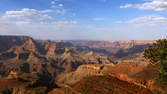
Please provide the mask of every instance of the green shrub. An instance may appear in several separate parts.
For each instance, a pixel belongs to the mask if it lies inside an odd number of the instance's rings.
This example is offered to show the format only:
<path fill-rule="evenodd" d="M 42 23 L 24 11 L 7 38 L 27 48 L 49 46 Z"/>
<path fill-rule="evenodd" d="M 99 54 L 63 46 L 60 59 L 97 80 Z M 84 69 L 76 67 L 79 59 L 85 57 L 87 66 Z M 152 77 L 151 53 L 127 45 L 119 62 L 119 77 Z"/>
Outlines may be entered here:
<path fill-rule="evenodd" d="M 167 87 L 167 39 L 163 39 L 161 40 L 157 40 L 156 43 L 155 43 L 151 46 L 147 48 L 144 52 L 144 57 L 149 60 L 151 65 L 154 66 L 156 66 L 158 68 L 159 74 L 157 81 L 158 81 L 159 85 L 160 85 L 164 88 Z"/>

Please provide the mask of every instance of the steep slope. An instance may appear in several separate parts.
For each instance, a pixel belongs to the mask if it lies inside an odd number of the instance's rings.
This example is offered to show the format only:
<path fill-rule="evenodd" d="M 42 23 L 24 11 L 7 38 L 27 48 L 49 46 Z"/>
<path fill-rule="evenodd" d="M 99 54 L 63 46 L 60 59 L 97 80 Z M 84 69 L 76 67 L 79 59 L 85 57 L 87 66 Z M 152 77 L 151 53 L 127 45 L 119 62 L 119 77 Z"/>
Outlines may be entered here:
<path fill-rule="evenodd" d="M 86 77 L 82 79 L 73 86 L 71 87 L 67 85 L 66 84 L 65 89 L 60 90 L 60 89 L 58 90 L 56 89 L 49 94 L 55 94 L 53 93 L 60 94 L 65 94 L 65 93 L 67 90 L 69 94 L 154 94 L 151 91 L 145 88 L 139 86 L 132 83 L 129 83 L 125 81 L 120 80 L 114 77 L 108 75 L 105 75 L 101 76 L 94 76 Z"/>
<path fill-rule="evenodd" d="M 138 45 L 144 45 L 151 44 L 156 41 L 148 40 L 121 40 L 119 41 L 69 41 L 72 42 L 74 45 L 79 46 L 87 46 L 91 48 L 121 48 L 126 49 L 127 48 L 131 48 Z"/>
<path fill-rule="evenodd" d="M 12 47 L 16 45 L 21 45 L 31 37 L 23 36 L 0 36 L 0 46 L 1 44 L 0 48 L 0 52 L 6 51 L 7 50 Z"/>
<path fill-rule="evenodd" d="M 61 72 L 69 72 L 73 71 L 79 66 L 85 64 L 112 64 L 113 62 L 110 58 L 104 55 L 100 55 L 93 52 L 86 51 L 82 50 L 80 50 L 76 47 L 71 44 L 72 43 L 66 42 L 61 42 L 41 41 L 37 41 L 31 38 L 30 38 L 21 45 L 12 46 L 10 49 L 1 53 L 0 54 L 0 65 L 1 63 L 0 69 L 1 75 L 6 75 L 11 71 L 25 72 L 28 73 L 36 72 L 40 74 L 46 74 L 54 76 L 56 76 Z"/>
<path fill-rule="evenodd" d="M 110 56 L 110 55 L 114 56 L 118 58 L 121 58 L 126 56 L 129 55 L 143 52 L 145 48 L 146 48 L 151 44 L 155 42 L 156 41 L 146 40 L 126 40 L 122 41 L 69 41 L 71 42 L 75 45 L 81 47 L 89 47 L 90 49 L 91 50 L 97 53 L 108 55 Z"/>
<path fill-rule="evenodd" d="M 60 42 L 51 41 L 35 40 L 29 37 L 9 36 L 0 36 L 1 41 L 0 42 L 1 45 L 0 50 L 0 75 L 3 79 L 5 77 L 6 80 L 0 80 L 1 81 L 13 81 L 14 85 L 20 84 L 22 80 L 27 81 L 26 79 L 36 76 L 38 77 L 35 84 L 35 88 L 41 88 L 40 86 L 48 87 L 52 84 L 56 82 L 58 85 L 63 87 L 66 86 L 65 89 L 69 89 L 73 92 L 82 92 L 88 94 L 98 92 L 102 94 L 108 94 L 108 92 L 120 93 L 121 94 L 124 92 L 128 94 L 128 93 L 137 94 L 134 92 L 139 92 L 139 94 L 152 94 L 148 90 L 143 88 L 151 88 L 152 84 L 152 80 L 156 77 L 157 73 L 156 69 L 146 67 L 147 63 L 143 58 L 142 55 L 143 50 L 150 45 L 154 41 L 128 41 L 98 42 L 88 42 L 81 44 L 80 43 L 75 46 L 69 42 L 64 42 L 58 41 Z M 27 78 L 18 81 L 18 77 L 20 79 L 24 73 L 26 73 L 31 76 Z M 24 92 L 25 90 L 21 88 L 17 89 L 16 87 L 13 92 Z M 64 92 L 61 87 L 60 89 L 55 89 L 55 91 L 60 92 Z M 36 78 L 32 78 L 28 83 L 32 83 Z M 85 86 L 90 85 L 91 90 Z M 8 87 L 8 83 L 6 84 L 1 84 Z M 118 62 L 113 62 L 114 58 Z M 153 72 L 149 75 L 146 75 L 151 72 Z M 107 76 L 105 75 L 113 75 L 111 76 Z M 87 80 L 90 83 L 86 83 Z M 126 86 L 128 88 L 123 88 Z M 95 81 L 99 83 L 95 83 Z M 54 87 L 48 88 L 50 89 Z M 34 86 L 31 87 L 34 88 Z"/>
<path fill-rule="evenodd" d="M 158 72 L 156 68 L 147 66 L 133 64 L 131 63 L 119 63 L 121 64 L 113 65 L 109 64 L 95 65 L 82 65 L 78 67 L 76 71 L 68 73 L 64 73 L 58 76 L 56 80 L 57 84 L 60 86 L 64 86 L 68 85 L 72 86 L 77 83 L 82 79 L 86 77 L 96 76 L 111 75 L 113 77 L 115 77 L 121 80 L 126 81 L 130 83 L 132 83 L 138 86 L 150 89 L 154 88 L 154 83 L 156 78 L 158 74 Z"/>
<path fill-rule="evenodd" d="M 85 64 L 87 65 L 82 65 L 77 68 L 76 71 L 68 73 L 63 73 L 59 75 L 56 79 L 57 84 L 61 86 L 66 85 L 73 85 L 79 81 L 81 79 L 85 77 L 87 77 L 95 75 L 99 75 L 103 74 L 102 71 L 106 68 L 111 68 L 115 65 L 111 64 L 100 64 L 96 65 L 90 64 Z"/>
<path fill-rule="evenodd" d="M 93 76 L 91 77 L 85 78 L 80 80 L 75 86 L 74 84 L 74 90 L 75 90 L 80 93 L 85 94 L 112 94 L 110 93 L 115 94 L 153 94 L 150 90 L 143 88 L 131 83 L 131 84 L 125 81 L 122 81 L 116 78 L 109 76 Z"/>

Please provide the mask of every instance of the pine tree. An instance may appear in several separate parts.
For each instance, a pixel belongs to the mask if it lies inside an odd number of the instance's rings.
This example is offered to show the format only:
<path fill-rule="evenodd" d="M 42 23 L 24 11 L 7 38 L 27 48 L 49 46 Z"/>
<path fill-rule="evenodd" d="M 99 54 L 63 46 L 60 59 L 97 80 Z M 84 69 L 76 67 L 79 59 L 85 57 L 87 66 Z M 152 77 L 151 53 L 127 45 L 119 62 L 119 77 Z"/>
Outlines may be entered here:
<path fill-rule="evenodd" d="M 159 74 L 157 81 L 160 82 L 161 85 L 163 86 L 167 86 L 167 39 L 162 39 L 164 40 L 157 40 L 156 43 L 155 43 L 151 46 L 147 48 L 144 52 L 144 57 L 150 61 L 150 64 L 156 66 L 158 68 Z"/>

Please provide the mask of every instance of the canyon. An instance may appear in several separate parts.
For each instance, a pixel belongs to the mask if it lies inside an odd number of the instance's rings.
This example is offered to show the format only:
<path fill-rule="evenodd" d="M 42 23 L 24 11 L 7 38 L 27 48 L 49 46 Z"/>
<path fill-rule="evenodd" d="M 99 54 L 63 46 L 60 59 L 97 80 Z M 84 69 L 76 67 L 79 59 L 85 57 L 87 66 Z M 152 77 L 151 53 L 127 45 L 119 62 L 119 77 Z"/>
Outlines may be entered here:
<path fill-rule="evenodd" d="M 81 94 L 93 94 L 93 92 L 96 92 L 96 88 L 98 88 L 97 92 L 105 94 L 109 94 L 109 92 L 113 92 L 113 94 L 123 94 L 120 92 L 127 92 L 124 94 L 129 94 L 130 91 L 133 94 L 153 94 L 152 92 L 157 90 L 157 87 L 153 86 L 154 80 L 158 74 L 157 69 L 153 67 L 149 67 L 149 61 L 145 60 L 142 54 L 144 50 L 155 42 L 150 40 L 142 41 L 137 40 L 117 41 L 60 41 L 40 40 L 34 39 L 30 37 L 26 36 L 0 36 L 0 76 L 2 83 L 1 83 L 0 92 L 3 94 L 3 92 L 12 92 L 12 94 L 18 94 L 19 92 L 22 94 L 38 94 L 36 93 L 45 94 L 55 94 L 66 94 L 65 92 L 67 89 L 69 94 L 78 94 L 75 92 L 80 92 Z M 103 80 L 109 88 L 106 92 L 102 82 Z M 87 84 L 90 84 L 92 91 L 88 89 Z M 98 85 L 93 85 L 96 80 L 99 82 Z M 123 88 L 122 84 L 129 87 Z M 8 85 L 12 82 L 12 86 Z M 86 89 L 85 93 L 82 91 Z M 111 83 L 114 86 L 110 86 Z M 138 91 L 140 93 L 134 93 Z M 146 91 L 148 93 L 142 93 Z"/>

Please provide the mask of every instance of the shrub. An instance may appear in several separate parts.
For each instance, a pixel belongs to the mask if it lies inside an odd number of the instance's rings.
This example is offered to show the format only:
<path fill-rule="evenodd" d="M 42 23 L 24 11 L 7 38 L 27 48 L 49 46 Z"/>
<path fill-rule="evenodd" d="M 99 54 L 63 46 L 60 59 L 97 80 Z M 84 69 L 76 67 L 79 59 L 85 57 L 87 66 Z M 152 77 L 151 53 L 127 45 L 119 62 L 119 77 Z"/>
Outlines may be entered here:
<path fill-rule="evenodd" d="M 157 40 L 156 43 L 155 43 L 151 46 L 146 49 L 145 49 L 144 53 L 144 57 L 149 60 L 151 65 L 156 66 L 158 68 L 159 74 L 157 81 L 159 82 L 161 86 L 166 87 L 167 85 L 167 39 L 163 39 L 161 40 Z"/>

